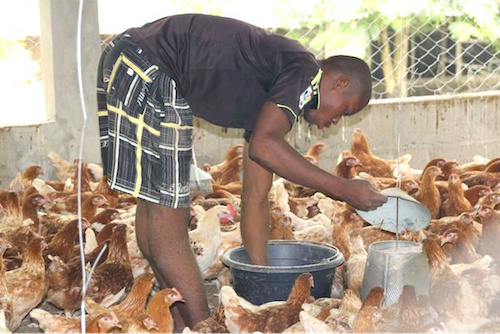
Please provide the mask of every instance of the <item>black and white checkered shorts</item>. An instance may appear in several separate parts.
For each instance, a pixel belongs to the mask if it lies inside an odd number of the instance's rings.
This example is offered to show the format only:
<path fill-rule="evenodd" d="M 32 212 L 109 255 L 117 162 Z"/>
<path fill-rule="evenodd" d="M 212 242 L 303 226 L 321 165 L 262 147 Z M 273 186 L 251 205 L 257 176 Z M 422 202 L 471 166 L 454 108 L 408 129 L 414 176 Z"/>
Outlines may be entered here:
<path fill-rule="evenodd" d="M 99 62 L 97 92 L 101 150 L 104 170 L 111 188 L 151 202 L 174 208 L 188 207 L 190 203 L 189 174 L 192 155 L 192 112 L 186 101 L 177 91 L 175 82 L 144 56 L 142 49 L 127 34 L 121 34 L 104 51 Z"/>

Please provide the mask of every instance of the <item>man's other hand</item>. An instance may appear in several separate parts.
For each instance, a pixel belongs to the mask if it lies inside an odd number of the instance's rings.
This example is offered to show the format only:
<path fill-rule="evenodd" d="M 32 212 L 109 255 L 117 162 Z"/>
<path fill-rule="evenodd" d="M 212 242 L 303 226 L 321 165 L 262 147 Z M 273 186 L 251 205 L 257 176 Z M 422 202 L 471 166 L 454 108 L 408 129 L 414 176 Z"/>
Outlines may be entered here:
<path fill-rule="evenodd" d="M 369 182 L 365 180 L 356 179 L 354 180 L 350 180 L 343 192 L 342 199 L 347 203 L 357 209 L 365 211 L 369 211 L 374 210 L 385 203 L 388 198 L 373 187 Z"/>

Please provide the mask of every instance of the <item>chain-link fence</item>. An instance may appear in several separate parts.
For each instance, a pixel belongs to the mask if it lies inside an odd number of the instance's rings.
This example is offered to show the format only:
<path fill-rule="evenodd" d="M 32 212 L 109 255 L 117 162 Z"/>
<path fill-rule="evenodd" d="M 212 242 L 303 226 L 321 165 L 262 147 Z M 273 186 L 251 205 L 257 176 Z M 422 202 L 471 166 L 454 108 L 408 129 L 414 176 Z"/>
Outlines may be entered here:
<path fill-rule="evenodd" d="M 360 56 L 371 65 L 373 80 L 373 98 L 378 99 L 392 97 L 452 94 L 470 92 L 478 92 L 500 89 L 500 43 L 489 37 L 483 39 L 473 36 L 472 32 L 479 31 L 480 27 L 472 21 L 460 21 L 454 16 L 436 18 L 416 15 L 398 19 L 391 23 L 382 20 L 380 16 L 356 22 L 352 21 L 341 24 L 332 24 L 304 22 L 300 28 L 272 28 L 267 30 L 298 40 L 319 58 L 341 53 Z M 113 35 L 102 35 L 103 47 L 112 39 Z"/>
<path fill-rule="evenodd" d="M 452 94 L 496 90 L 500 90 L 500 2 L 496 0 L 446 0 L 455 6 L 434 8 L 424 11 L 422 7 L 434 5 L 441 0 L 421 0 L 418 8 L 412 7 L 402 14 L 400 7 L 397 12 L 390 6 L 410 6 L 411 2 L 406 0 L 396 1 L 354 0 L 348 3 L 335 0 L 311 0 L 309 15 L 304 15 L 297 1 L 273 1 L 273 7 L 279 20 L 269 20 L 269 24 L 259 23 L 263 28 L 298 40 L 319 58 L 335 54 L 346 54 L 358 56 L 366 60 L 372 69 L 374 98 Z M 26 89 L 28 83 L 38 85 L 37 99 L 41 98 L 41 52 L 39 36 L 29 36 L 13 39 L 0 37 L 0 64 L 4 70 L 16 72 L 11 77 L 24 80 L 21 84 Z M 199 12 L 214 13 L 227 16 L 215 0 L 206 1 L 210 4 L 209 9 L 194 7 L 195 0 L 188 3 Z M 103 49 L 115 35 L 111 33 L 101 35 Z M 247 19 L 235 12 L 233 18 Z M 171 1 L 179 7 L 182 1 Z"/>
<path fill-rule="evenodd" d="M 313 14 L 296 16 L 301 28 L 280 28 L 272 30 L 298 40 L 320 59 L 335 54 L 347 54 L 361 57 L 369 63 L 372 70 L 374 98 L 451 94 L 496 90 L 500 90 L 500 2 L 496 0 L 460 0 L 440 1 L 436 0 L 408 1 L 391 1 L 353 0 L 350 5 L 344 2 L 340 5 L 336 0 L 318 0 Z"/>

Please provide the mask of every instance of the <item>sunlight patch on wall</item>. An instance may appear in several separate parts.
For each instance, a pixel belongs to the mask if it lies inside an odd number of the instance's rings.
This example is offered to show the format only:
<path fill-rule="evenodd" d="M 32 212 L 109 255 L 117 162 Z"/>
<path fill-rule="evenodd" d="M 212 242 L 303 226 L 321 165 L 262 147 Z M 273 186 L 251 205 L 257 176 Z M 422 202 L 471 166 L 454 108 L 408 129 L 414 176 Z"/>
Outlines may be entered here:
<path fill-rule="evenodd" d="M 39 124 L 47 121 L 47 117 L 44 99 L 44 91 L 41 68 L 40 27 L 38 0 L 20 0 L 13 6 L 9 5 L 9 10 L 3 12 L 0 16 L 0 91 L 3 97 L 2 102 L 2 108 L 0 112 L 0 127 Z"/>

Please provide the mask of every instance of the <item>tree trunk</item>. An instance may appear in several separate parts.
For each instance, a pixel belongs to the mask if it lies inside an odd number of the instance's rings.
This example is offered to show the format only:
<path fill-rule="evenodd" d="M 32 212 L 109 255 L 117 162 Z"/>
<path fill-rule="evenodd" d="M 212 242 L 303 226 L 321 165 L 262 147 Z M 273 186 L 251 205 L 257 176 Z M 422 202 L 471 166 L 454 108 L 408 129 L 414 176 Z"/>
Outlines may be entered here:
<path fill-rule="evenodd" d="M 396 83 L 395 80 L 394 66 L 392 61 L 390 43 L 388 33 L 388 26 L 383 28 L 380 35 L 380 43 L 382 47 L 381 54 L 382 69 L 383 69 L 385 85 L 385 91 L 388 96 L 392 96 L 394 92 Z"/>
<path fill-rule="evenodd" d="M 438 31 L 440 38 L 439 44 L 438 53 L 439 60 L 437 65 L 436 76 L 444 76 L 448 73 L 446 73 L 447 53 L 446 45 L 447 43 L 447 39 L 446 26 L 442 25 L 441 25 L 438 30 Z"/>
<path fill-rule="evenodd" d="M 463 49 L 462 42 L 460 41 L 456 41 L 455 50 L 455 60 L 456 58 L 455 67 L 455 76 L 458 77 L 462 75 L 463 67 L 463 61 L 462 57 Z"/>
<path fill-rule="evenodd" d="M 395 89 L 392 97 L 402 97 L 407 96 L 407 71 L 408 49 L 408 35 L 409 27 L 404 25 L 395 35 L 395 45 L 394 60 L 394 64 L 396 68 L 396 77 L 395 75 L 396 82 Z"/>

